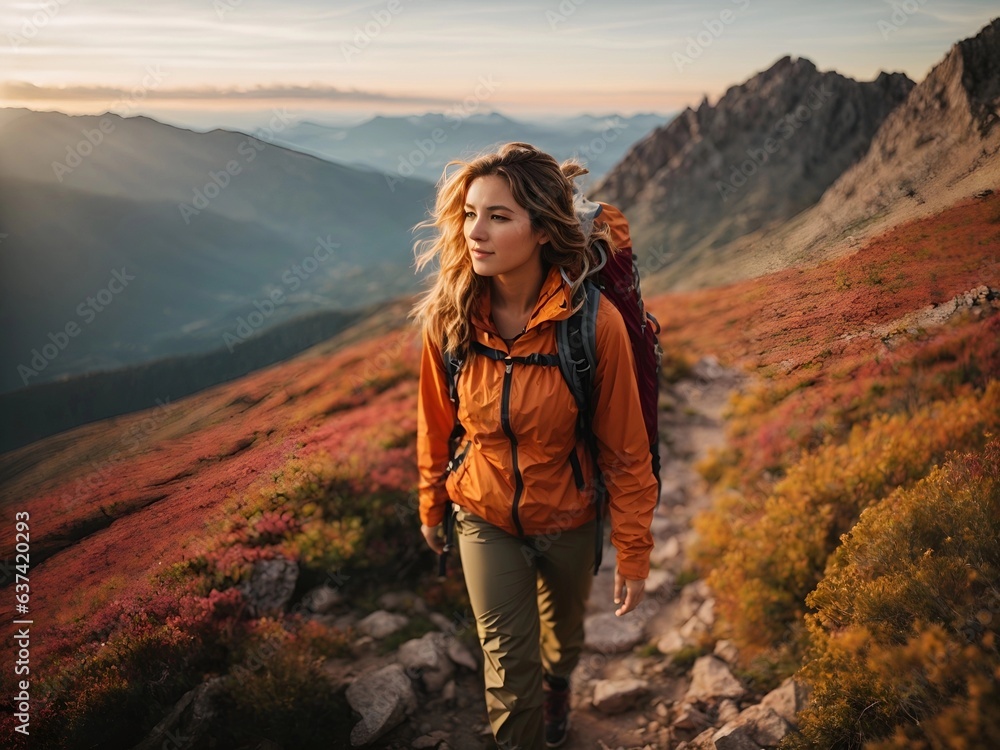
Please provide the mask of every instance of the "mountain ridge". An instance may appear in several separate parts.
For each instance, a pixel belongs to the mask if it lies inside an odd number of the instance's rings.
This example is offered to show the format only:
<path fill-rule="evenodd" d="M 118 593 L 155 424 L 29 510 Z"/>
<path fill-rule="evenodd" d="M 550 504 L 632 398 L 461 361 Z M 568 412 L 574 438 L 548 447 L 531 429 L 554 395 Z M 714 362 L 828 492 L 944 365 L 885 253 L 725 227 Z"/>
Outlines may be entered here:
<path fill-rule="evenodd" d="M 902 74 L 881 74 L 871 82 L 859 82 L 833 71 L 820 72 L 808 58 L 784 56 L 765 70 L 728 89 L 713 106 L 705 98 L 697 109 L 688 108 L 669 124 L 654 131 L 631 149 L 622 162 L 595 187 L 596 197 L 619 206 L 630 219 L 635 247 L 655 249 L 666 261 L 663 275 L 669 280 L 712 255 L 712 251 L 749 232 L 780 224 L 814 203 L 845 168 L 863 155 L 879 124 L 915 84 Z"/>

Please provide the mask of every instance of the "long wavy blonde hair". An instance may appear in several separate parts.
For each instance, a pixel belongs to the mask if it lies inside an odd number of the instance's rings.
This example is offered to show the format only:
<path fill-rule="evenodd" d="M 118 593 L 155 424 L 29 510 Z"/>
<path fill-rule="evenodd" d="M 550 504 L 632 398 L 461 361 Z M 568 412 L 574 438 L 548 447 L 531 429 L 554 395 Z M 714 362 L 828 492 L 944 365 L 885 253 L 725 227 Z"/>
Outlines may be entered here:
<path fill-rule="evenodd" d="M 497 175 L 505 178 L 516 202 L 528 212 L 533 230 L 544 230 L 550 240 L 541 249 L 543 263 L 562 268 L 570 281 L 572 297 L 578 306 L 583 303 L 578 293 L 587 275 L 599 262 L 594 243 L 601 238 L 614 253 L 610 232 L 607 226 L 595 227 L 589 238 L 585 238 L 573 207 L 573 179 L 587 173 L 587 169 L 574 159 L 560 165 L 553 157 L 526 143 L 513 142 L 469 161 L 455 160 L 448 163 L 440 180 L 435 205 L 429 218 L 414 228 L 434 230 L 435 237 L 418 241 L 414 248 L 418 273 L 436 260 L 438 266 L 429 290 L 423 294 L 411 312 L 432 339 L 464 357 L 468 354 L 472 337 L 470 315 L 477 300 L 487 287 L 488 279 L 475 273 L 464 233 L 466 195 L 471 182 L 480 177 Z"/>

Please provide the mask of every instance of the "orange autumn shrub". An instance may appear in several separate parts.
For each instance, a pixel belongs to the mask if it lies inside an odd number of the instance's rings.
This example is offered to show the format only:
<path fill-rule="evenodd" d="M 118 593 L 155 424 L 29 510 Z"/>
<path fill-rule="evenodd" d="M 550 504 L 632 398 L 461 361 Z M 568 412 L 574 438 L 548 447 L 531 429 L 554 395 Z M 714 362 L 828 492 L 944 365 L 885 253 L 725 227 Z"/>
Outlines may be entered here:
<path fill-rule="evenodd" d="M 850 530 L 862 512 L 901 486 L 909 486 L 923 477 L 956 446 L 972 448 L 982 444 L 985 432 L 1000 430 L 1000 381 L 993 381 L 983 393 L 934 403 L 909 414 L 879 415 L 866 425 L 855 425 L 845 443 L 829 442 L 795 463 L 762 502 L 734 493 L 718 497 L 714 507 L 695 520 L 700 539 L 699 560 L 712 567 L 707 579 L 716 594 L 717 604 L 737 640 L 750 651 L 769 648 L 783 639 L 787 631 L 805 612 L 805 597 L 815 588 L 842 535 Z"/>
<path fill-rule="evenodd" d="M 981 449 L 956 455 L 917 484 L 895 492 L 866 511 L 831 559 L 825 576 L 807 601 L 816 611 L 806 617 L 812 643 L 801 675 L 813 686 L 812 703 L 800 716 L 802 736 L 791 742 L 791 747 L 864 748 L 871 750 L 1000 747 L 1000 493 L 1000 439 L 994 437 Z"/>

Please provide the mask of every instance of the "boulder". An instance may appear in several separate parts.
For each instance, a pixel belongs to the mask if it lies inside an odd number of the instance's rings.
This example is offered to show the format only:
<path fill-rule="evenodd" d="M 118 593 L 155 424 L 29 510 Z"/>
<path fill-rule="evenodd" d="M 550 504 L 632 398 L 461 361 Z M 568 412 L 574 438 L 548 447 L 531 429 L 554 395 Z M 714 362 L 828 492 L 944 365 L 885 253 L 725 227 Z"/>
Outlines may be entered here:
<path fill-rule="evenodd" d="M 676 481 L 664 481 L 661 489 L 660 500 L 661 504 L 665 507 L 673 507 L 683 505 L 687 499 L 687 491 L 684 485 Z M 651 555 L 651 560 L 664 560 L 663 555 L 657 553 L 655 548 Z"/>
<path fill-rule="evenodd" d="M 249 579 L 240 583 L 237 588 L 243 593 L 247 600 L 247 610 L 251 618 L 278 614 L 284 611 L 292 596 L 298 576 L 298 564 L 293 560 L 280 557 L 266 560 L 257 560 L 254 564 Z"/>
<path fill-rule="evenodd" d="M 713 738 L 717 730 L 713 727 L 707 729 L 698 735 L 684 746 L 684 750 L 715 750 L 715 746 Z"/>
<path fill-rule="evenodd" d="M 378 604 L 381 609 L 396 612 L 407 612 L 415 614 L 427 614 L 427 605 L 421 598 L 414 593 L 409 591 L 395 591 L 393 592 L 388 592 L 379 597 Z"/>
<path fill-rule="evenodd" d="M 471 671 L 476 671 L 478 667 L 478 663 L 466 647 L 457 639 L 453 637 L 448 637 L 446 643 L 447 655 L 456 665 L 464 667 Z"/>
<path fill-rule="evenodd" d="M 611 613 L 602 613 L 587 617 L 585 621 L 585 648 L 604 654 L 610 654 L 628 651 L 644 639 L 644 630 L 643 623 L 632 613 L 621 618 Z"/>
<path fill-rule="evenodd" d="M 766 747 L 776 747 L 792 730 L 791 725 L 771 708 L 760 705 L 753 705 L 745 710 L 734 720 L 722 728 L 729 726 L 742 728 L 750 739 L 758 745 Z"/>
<path fill-rule="evenodd" d="M 650 525 L 650 530 L 654 538 L 654 545 L 655 540 L 667 536 L 674 530 L 675 526 L 674 522 L 666 516 L 654 513 Z"/>
<path fill-rule="evenodd" d="M 352 747 L 369 744 L 402 722 L 407 715 L 417 708 L 417 700 L 410 680 L 401 664 L 391 664 L 373 672 L 361 676 L 347 688 L 346 697 L 352 709 L 361 715 L 361 719 L 353 728 L 351 734 Z"/>
<path fill-rule="evenodd" d="M 437 748 L 448 739 L 448 733 L 443 731 L 438 730 L 422 736 L 415 739 L 411 746 L 415 750 L 420 750 L 433 748 Z"/>
<path fill-rule="evenodd" d="M 767 694 L 761 702 L 761 705 L 773 710 L 786 721 L 793 726 L 797 726 L 797 713 L 805 708 L 808 702 L 809 692 L 806 686 L 789 677 L 779 687 Z"/>
<path fill-rule="evenodd" d="M 714 654 L 731 666 L 735 666 L 738 662 L 739 652 L 735 644 L 729 640 L 721 640 L 716 643 L 714 650 Z"/>
<path fill-rule="evenodd" d="M 420 682 L 428 693 L 436 694 L 440 692 L 452 677 L 454 673 L 454 665 L 448 654 L 447 636 L 439 632 L 431 632 L 417 639 L 413 639 L 402 644 L 397 653 L 397 659 L 409 676 Z"/>
<path fill-rule="evenodd" d="M 679 613 L 680 619 L 686 620 L 694 616 L 703 602 L 711 596 L 711 592 L 706 582 L 702 579 L 682 587 L 680 595 L 680 600 Z"/>
<path fill-rule="evenodd" d="M 662 635 L 657 642 L 657 648 L 663 655 L 672 655 L 691 645 L 690 642 L 683 638 L 677 630 L 671 629 Z"/>
<path fill-rule="evenodd" d="M 409 621 L 407 617 L 403 615 L 382 610 L 378 610 L 365 617 L 356 624 L 357 631 L 376 639 L 385 638 L 406 626 Z"/>
<path fill-rule="evenodd" d="M 620 713 L 631 709 L 639 698 L 646 694 L 649 688 L 648 682 L 642 680 L 631 678 L 619 680 L 599 680 L 594 683 L 593 705 L 599 711 L 610 714 Z"/>
<path fill-rule="evenodd" d="M 740 712 L 738 704 L 734 701 L 730 699 L 725 699 L 719 703 L 718 714 L 718 725 L 724 725 L 734 720 L 739 716 Z"/>
<path fill-rule="evenodd" d="M 678 729 L 699 732 L 701 732 L 712 725 L 710 718 L 704 713 L 689 703 L 681 703 L 675 710 L 671 725 Z"/>
<path fill-rule="evenodd" d="M 710 635 L 710 627 L 696 614 L 690 617 L 681 627 L 679 633 L 687 642 L 694 643 L 698 643 Z"/>
<path fill-rule="evenodd" d="M 709 597 L 702 602 L 697 611 L 695 616 L 708 626 L 709 629 L 715 624 L 715 600 L 713 597 Z"/>
<path fill-rule="evenodd" d="M 671 536 L 665 540 L 662 544 L 657 544 L 651 553 L 650 562 L 659 565 L 666 565 L 677 559 L 681 552 L 681 546 L 677 536 Z"/>
<path fill-rule="evenodd" d="M 159 750 L 169 744 L 177 750 L 187 750 L 207 741 L 212 725 L 218 717 L 220 699 L 225 691 L 226 683 L 233 679 L 231 675 L 212 678 L 184 693 L 167 715 L 152 729 L 147 737 L 135 746 L 134 750 Z"/>
<path fill-rule="evenodd" d="M 763 750 L 757 743 L 753 741 L 744 727 L 728 726 L 720 729 L 713 735 L 712 740 L 716 750 Z"/>
<path fill-rule="evenodd" d="M 303 596 L 302 603 L 305 609 L 311 612 L 322 615 L 328 614 L 340 604 L 343 600 L 343 596 L 340 591 L 326 584 L 324 584 L 310 590 Z"/>
<path fill-rule="evenodd" d="M 451 620 L 444 615 L 438 612 L 429 612 L 428 619 L 436 625 L 442 632 L 450 634 L 456 630 L 455 625 Z"/>
<path fill-rule="evenodd" d="M 746 691 L 740 683 L 732 674 L 725 662 L 714 656 L 701 656 L 696 660 L 692 670 L 692 681 L 684 700 L 691 702 L 714 702 L 725 698 L 738 699 L 744 696 Z"/>
<path fill-rule="evenodd" d="M 675 575 L 668 571 L 660 569 L 653 568 L 649 570 L 644 589 L 646 596 L 651 596 L 669 593 L 673 587 L 675 579 Z"/>
<path fill-rule="evenodd" d="M 445 685 L 441 692 L 441 698 L 450 705 L 455 701 L 457 692 L 457 687 L 454 680 L 449 680 Z"/>

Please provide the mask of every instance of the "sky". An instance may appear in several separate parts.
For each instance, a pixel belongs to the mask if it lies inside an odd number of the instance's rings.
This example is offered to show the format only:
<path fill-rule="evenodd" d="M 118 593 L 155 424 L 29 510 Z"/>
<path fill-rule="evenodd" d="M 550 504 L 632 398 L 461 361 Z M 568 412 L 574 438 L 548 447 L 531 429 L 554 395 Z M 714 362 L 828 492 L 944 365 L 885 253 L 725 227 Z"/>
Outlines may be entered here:
<path fill-rule="evenodd" d="M 664 114 L 717 99 L 730 87 L 767 68 L 782 56 L 807 57 L 821 70 L 833 70 L 860 80 L 872 80 L 880 71 L 903 72 L 919 82 L 957 40 L 972 36 L 1000 12 L 994 0 L 843 0 L 838 3 L 807 0 L 673 0 L 461 2 L 457 0 L 390 0 L 338 2 L 311 0 L 168 0 L 141 3 L 115 0 L 0 0 L 0 105 L 82 114 L 112 111 L 125 115 L 145 114 L 169 121 L 220 125 L 281 110 L 316 121 L 341 122 L 383 114 L 502 112 L 515 117 L 652 112 Z"/>

